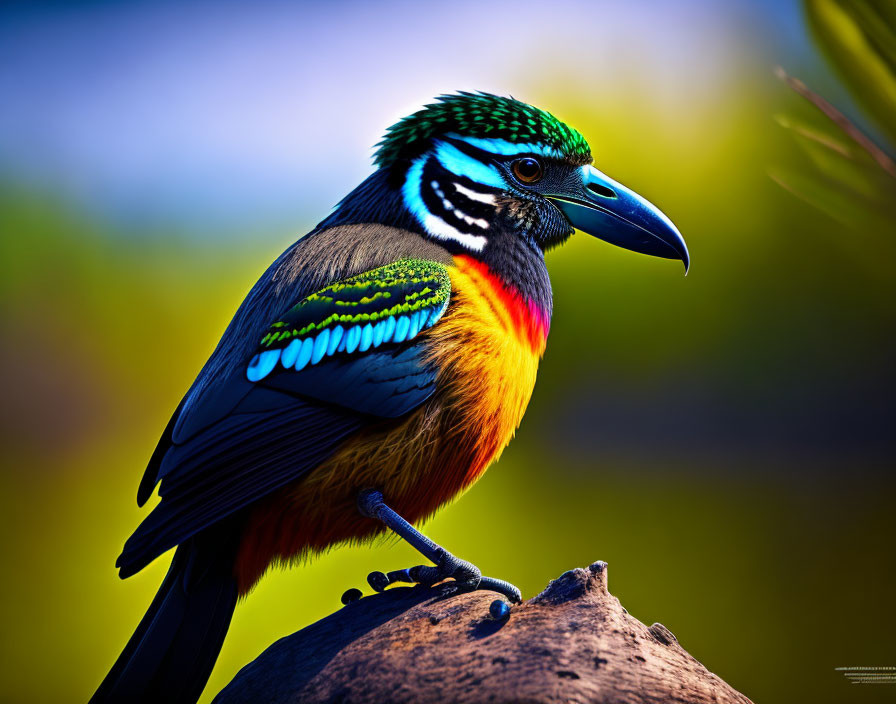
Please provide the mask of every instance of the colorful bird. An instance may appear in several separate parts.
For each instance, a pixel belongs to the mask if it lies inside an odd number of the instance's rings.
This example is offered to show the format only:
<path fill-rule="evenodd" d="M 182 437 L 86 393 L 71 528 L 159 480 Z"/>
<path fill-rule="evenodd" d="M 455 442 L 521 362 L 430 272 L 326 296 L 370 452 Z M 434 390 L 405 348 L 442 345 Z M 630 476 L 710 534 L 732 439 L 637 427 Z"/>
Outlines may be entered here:
<path fill-rule="evenodd" d="M 549 113 L 514 99 L 478 92 L 445 95 L 389 128 L 375 157 L 377 170 L 340 202 L 331 215 L 289 248 L 266 271 L 248 295 L 165 429 L 138 489 L 138 503 L 143 506 L 158 484 L 161 501 L 131 536 L 117 562 L 122 579 L 134 574 L 170 548 L 177 546 L 168 574 L 142 621 L 91 701 L 96 702 L 195 702 L 208 679 L 237 603 L 273 563 L 291 563 L 341 543 L 366 540 L 391 528 L 436 564 L 368 577 L 376 591 L 395 581 L 437 582 L 453 577 L 459 589 L 489 588 L 516 602 L 520 592 L 506 582 L 481 576 L 478 569 L 428 540 L 413 528 L 482 475 L 510 441 L 530 399 L 551 321 L 552 295 L 543 252 L 566 241 L 576 228 L 624 248 L 688 263 L 688 251 L 676 227 L 655 206 L 594 168 L 586 139 Z"/>

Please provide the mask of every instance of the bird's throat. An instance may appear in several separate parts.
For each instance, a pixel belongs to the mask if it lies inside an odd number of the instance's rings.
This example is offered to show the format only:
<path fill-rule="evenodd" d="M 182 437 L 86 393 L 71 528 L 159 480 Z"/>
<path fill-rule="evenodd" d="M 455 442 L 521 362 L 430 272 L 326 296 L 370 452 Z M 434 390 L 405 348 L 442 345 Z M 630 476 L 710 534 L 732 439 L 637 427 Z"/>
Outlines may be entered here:
<path fill-rule="evenodd" d="M 469 279 L 477 289 L 482 300 L 490 302 L 499 313 L 501 319 L 507 327 L 528 344 L 533 351 L 540 356 L 544 351 L 550 326 L 550 309 L 537 299 L 526 295 L 517 287 L 493 270 L 485 263 L 469 255 L 457 255 L 454 259 L 456 265 Z"/>

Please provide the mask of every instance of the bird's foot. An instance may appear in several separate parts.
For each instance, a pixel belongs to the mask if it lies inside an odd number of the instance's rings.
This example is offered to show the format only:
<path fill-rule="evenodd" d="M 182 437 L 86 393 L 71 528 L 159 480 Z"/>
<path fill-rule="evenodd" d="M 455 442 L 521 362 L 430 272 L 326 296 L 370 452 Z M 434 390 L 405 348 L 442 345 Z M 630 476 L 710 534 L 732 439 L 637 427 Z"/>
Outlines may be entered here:
<path fill-rule="evenodd" d="M 384 502 L 382 493 L 374 488 L 361 491 L 358 497 L 358 507 L 361 514 L 379 521 L 397 534 L 428 559 L 434 562 L 434 566 L 421 565 L 388 573 L 372 572 L 368 577 L 368 582 L 375 591 L 381 592 L 392 583 L 401 582 L 430 586 L 449 578 L 454 580 L 451 587 L 454 591 L 486 590 L 500 593 L 512 603 L 521 602 L 521 594 L 518 588 L 506 581 L 482 576 L 481 571 L 473 564 L 458 558 L 425 536 Z M 496 600 L 490 607 L 490 615 L 497 620 L 502 620 L 509 615 L 510 608 L 503 600 Z M 343 596 L 343 604 L 360 599 L 360 591 L 351 588 Z"/>
<path fill-rule="evenodd" d="M 412 583 L 430 586 L 447 579 L 453 579 L 452 588 L 459 592 L 482 590 L 493 591 L 501 594 L 514 603 L 521 602 L 521 594 L 518 588 L 506 581 L 482 576 L 480 569 L 467 561 L 458 558 L 443 548 L 438 548 L 434 566 L 422 565 L 386 573 L 380 572 L 373 572 L 368 575 L 368 582 L 375 591 L 380 592 L 390 585 L 397 582 Z"/>

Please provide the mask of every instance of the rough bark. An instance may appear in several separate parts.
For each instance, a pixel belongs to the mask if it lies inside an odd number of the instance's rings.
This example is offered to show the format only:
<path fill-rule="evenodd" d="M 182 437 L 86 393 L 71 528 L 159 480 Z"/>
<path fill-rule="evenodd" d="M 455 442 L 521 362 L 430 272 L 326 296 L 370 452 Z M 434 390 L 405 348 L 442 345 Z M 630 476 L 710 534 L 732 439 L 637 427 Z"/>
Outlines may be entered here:
<path fill-rule="evenodd" d="M 215 704 L 271 703 L 426 704 L 433 702 L 554 704 L 559 702 L 594 703 L 727 703 L 750 704 L 750 700 L 716 676 L 683 649 L 669 630 L 658 623 L 648 627 L 630 615 L 608 591 L 606 563 L 598 562 L 585 569 L 571 570 L 549 584 L 541 594 L 512 608 L 508 619 L 497 621 L 489 617 L 489 605 L 497 596 L 488 592 L 449 594 L 450 586 L 394 588 L 350 604 L 326 618 L 275 643 L 242 670 L 215 700 Z"/>

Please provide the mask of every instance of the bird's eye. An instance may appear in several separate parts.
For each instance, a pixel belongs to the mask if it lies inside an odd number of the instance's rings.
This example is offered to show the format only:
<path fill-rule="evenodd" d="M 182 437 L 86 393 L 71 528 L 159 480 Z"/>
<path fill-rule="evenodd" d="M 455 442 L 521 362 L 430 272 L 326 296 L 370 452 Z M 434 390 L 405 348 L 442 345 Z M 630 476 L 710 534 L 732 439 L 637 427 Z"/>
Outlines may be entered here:
<path fill-rule="evenodd" d="M 521 182 L 525 184 L 533 184 L 539 181 L 543 175 L 543 168 L 541 163 L 536 159 L 529 157 L 525 157 L 515 160 L 512 164 L 512 170 L 515 177 Z"/>

